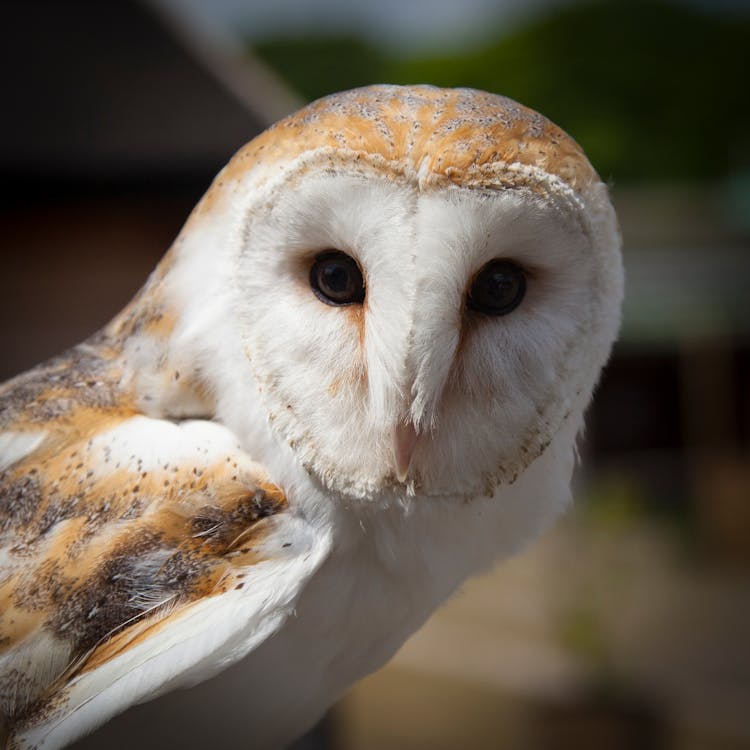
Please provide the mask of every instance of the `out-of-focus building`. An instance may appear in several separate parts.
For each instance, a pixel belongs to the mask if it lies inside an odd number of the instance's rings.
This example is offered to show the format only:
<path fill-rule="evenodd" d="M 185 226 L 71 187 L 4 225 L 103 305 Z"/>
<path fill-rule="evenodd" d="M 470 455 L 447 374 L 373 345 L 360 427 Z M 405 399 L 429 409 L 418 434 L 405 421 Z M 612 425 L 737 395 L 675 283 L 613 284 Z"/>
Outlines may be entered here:
<path fill-rule="evenodd" d="M 750 236 L 745 215 L 750 209 L 750 188 L 735 196 L 741 186 L 728 183 L 616 188 L 614 195 L 624 233 L 627 288 L 622 335 L 590 421 L 592 458 L 600 472 L 616 464 L 619 472 L 646 480 L 649 502 L 670 513 L 687 504 L 702 557 L 734 564 L 750 565 L 750 296 Z"/>

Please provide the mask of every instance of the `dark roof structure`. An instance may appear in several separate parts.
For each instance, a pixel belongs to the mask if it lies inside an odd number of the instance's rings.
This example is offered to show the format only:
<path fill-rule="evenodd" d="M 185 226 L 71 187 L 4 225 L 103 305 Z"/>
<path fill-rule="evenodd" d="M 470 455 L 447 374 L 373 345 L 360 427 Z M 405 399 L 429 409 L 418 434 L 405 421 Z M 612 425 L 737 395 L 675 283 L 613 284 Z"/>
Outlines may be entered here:
<path fill-rule="evenodd" d="M 59 179 L 136 179 L 157 175 L 214 174 L 237 148 L 299 103 L 272 74 L 244 50 L 233 48 L 229 40 L 218 40 L 186 17 L 172 12 L 166 2 L 125 0 L 6 0 L 0 7 L 4 43 L 0 47 L 4 115 L 0 120 L 0 170 L 27 179 L 50 174 Z"/>

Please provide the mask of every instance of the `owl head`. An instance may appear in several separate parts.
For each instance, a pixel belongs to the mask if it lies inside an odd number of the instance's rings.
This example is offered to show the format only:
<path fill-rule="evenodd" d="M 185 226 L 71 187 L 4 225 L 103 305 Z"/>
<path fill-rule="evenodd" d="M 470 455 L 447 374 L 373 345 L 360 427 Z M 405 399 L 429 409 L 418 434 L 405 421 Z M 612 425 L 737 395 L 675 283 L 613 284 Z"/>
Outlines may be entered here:
<path fill-rule="evenodd" d="M 515 482 L 564 433 L 569 449 L 618 329 L 623 282 L 618 227 L 606 189 L 576 143 L 544 117 L 504 97 L 469 89 L 380 85 L 341 93 L 316 101 L 258 136 L 232 158 L 196 209 L 165 263 L 160 282 L 180 311 L 179 350 L 213 390 L 218 418 L 234 426 L 258 459 L 272 464 L 280 451 L 330 492 L 367 500 L 387 493 L 471 497 Z"/>

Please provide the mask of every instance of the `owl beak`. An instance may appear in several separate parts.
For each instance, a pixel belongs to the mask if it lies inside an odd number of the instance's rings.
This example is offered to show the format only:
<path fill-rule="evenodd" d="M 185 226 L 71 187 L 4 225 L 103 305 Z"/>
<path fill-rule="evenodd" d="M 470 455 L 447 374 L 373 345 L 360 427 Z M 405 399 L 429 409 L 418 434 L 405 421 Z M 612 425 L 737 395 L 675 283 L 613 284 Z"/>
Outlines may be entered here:
<path fill-rule="evenodd" d="M 398 481 L 403 483 L 407 476 L 413 454 L 418 438 L 414 423 L 410 420 L 398 423 L 394 431 L 393 442 L 394 455 L 396 470 L 396 474 Z"/>

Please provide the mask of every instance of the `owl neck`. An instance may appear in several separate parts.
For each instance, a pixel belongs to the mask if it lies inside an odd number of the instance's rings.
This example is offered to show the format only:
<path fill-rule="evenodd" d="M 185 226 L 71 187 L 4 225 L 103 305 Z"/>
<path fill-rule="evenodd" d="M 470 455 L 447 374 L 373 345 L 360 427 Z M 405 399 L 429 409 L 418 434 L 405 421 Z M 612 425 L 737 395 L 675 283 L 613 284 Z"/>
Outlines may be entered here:
<path fill-rule="evenodd" d="M 222 336 L 218 330 L 211 337 L 212 315 L 210 306 L 195 300 L 195 305 L 186 304 L 185 299 L 190 293 L 181 276 L 185 262 L 180 253 L 181 238 L 178 239 L 132 301 L 95 338 L 118 351 L 123 375 L 122 385 L 142 412 L 152 417 L 169 419 L 214 418 L 216 407 L 213 384 L 209 372 L 211 368 L 210 347 L 200 343 Z M 207 311 L 203 317 L 194 311 L 201 309 Z"/>

